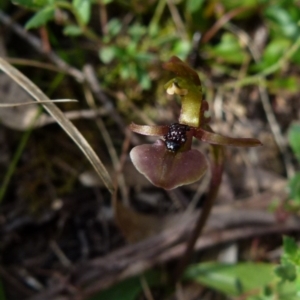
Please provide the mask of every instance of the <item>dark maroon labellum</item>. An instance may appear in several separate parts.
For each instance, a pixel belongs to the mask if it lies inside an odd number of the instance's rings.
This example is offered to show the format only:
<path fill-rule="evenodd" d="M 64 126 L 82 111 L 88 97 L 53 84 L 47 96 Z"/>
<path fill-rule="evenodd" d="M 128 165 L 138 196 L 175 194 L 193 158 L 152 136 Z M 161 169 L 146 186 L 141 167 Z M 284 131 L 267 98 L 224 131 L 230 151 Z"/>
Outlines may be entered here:
<path fill-rule="evenodd" d="M 187 137 L 185 132 L 190 130 L 190 126 L 177 123 L 175 123 L 171 125 L 170 124 L 168 133 L 164 136 L 166 146 L 169 151 L 174 152 L 178 151 L 182 144 L 183 145 L 186 141 Z"/>

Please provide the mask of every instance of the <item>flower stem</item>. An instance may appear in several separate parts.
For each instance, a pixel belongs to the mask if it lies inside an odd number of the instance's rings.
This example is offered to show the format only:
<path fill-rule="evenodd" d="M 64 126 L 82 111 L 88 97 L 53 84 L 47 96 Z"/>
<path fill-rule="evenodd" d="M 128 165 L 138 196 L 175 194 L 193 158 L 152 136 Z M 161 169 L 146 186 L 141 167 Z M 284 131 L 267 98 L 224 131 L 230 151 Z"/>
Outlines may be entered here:
<path fill-rule="evenodd" d="M 186 250 L 178 264 L 176 271 L 175 270 L 174 282 L 177 283 L 180 279 L 191 257 L 196 242 L 198 238 L 201 234 L 209 216 L 218 192 L 219 187 L 221 182 L 223 170 L 224 154 L 224 147 L 217 145 L 211 145 L 212 162 L 211 165 L 212 177 L 208 193 L 202 209 L 196 222 L 195 226 L 189 239 L 187 243 Z"/>

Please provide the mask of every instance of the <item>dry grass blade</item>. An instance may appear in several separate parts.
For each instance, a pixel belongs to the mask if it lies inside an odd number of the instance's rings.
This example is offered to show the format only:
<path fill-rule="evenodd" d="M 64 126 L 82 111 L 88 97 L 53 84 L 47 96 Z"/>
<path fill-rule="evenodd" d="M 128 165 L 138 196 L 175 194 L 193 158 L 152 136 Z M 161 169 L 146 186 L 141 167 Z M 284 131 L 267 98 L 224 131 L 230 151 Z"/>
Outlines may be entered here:
<path fill-rule="evenodd" d="M 113 193 L 113 186 L 112 181 L 107 171 L 97 155 L 86 140 L 73 124 L 67 119 L 59 108 L 54 104 L 50 102 L 46 104 L 41 103 L 44 107 L 73 140 L 82 151 L 91 163 L 102 180 L 111 193 Z M 29 93 L 37 102 L 46 101 L 50 101 L 50 99 L 36 86 L 25 76 L 7 62 L 2 58 L 0 56 L 0 68 L 17 83 Z"/>
<path fill-rule="evenodd" d="M 11 103 L 0 103 L 0 108 L 11 107 L 22 106 L 26 105 L 37 104 L 37 102 L 35 101 L 29 101 L 29 102 Z M 40 104 L 44 104 L 51 103 L 55 102 L 56 103 L 77 102 L 78 102 L 78 100 L 70 99 L 58 99 L 56 100 L 37 100 Z"/>

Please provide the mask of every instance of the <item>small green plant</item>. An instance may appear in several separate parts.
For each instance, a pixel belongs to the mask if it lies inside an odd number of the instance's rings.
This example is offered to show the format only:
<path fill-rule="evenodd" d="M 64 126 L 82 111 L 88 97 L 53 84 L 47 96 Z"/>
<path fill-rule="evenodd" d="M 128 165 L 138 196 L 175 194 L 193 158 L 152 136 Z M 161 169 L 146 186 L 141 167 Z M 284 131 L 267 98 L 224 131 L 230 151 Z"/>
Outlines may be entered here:
<path fill-rule="evenodd" d="M 14 0 L 13 3 L 26 7 L 28 9 L 36 11 L 36 13 L 26 22 L 25 28 L 28 29 L 38 28 L 44 25 L 58 17 L 59 12 L 63 15 L 60 16 L 62 17 L 61 21 L 65 24 L 64 30 L 66 34 L 73 35 L 79 35 L 87 32 L 86 26 L 90 20 L 91 12 L 91 6 L 93 1 L 89 0 L 74 0 L 71 2 L 63 0 Z M 62 14 L 63 11 L 66 11 L 72 14 L 76 21 L 74 24 L 71 19 L 65 14 Z"/>
<path fill-rule="evenodd" d="M 115 67 L 109 69 L 105 80 L 108 82 L 112 82 L 119 77 L 123 80 L 138 80 L 142 88 L 148 90 L 151 86 L 151 81 L 147 69 L 149 65 L 153 62 L 155 57 L 153 54 L 149 53 L 146 45 L 144 41 L 144 37 L 147 32 L 147 28 L 138 23 L 132 24 L 128 29 L 127 34 L 121 33 L 122 25 L 118 19 L 111 19 L 107 25 L 107 33 L 103 39 L 103 46 L 100 48 L 99 53 L 100 60 L 105 64 L 109 64 Z"/>
<path fill-rule="evenodd" d="M 276 276 L 275 280 L 266 285 L 260 295 L 253 297 L 249 297 L 248 300 L 267 300 L 271 299 L 290 300 L 300 300 L 300 249 L 294 239 L 290 237 L 286 236 L 283 239 L 283 252 L 281 258 L 280 265 L 276 266 L 274 272 Z"/>

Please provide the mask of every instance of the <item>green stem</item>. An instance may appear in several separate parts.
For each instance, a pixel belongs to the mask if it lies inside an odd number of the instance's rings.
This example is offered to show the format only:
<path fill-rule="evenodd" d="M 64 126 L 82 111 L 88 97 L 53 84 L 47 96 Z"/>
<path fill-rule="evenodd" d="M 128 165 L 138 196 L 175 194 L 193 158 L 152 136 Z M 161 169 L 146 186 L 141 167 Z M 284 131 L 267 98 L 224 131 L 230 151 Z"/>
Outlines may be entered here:
<path fill-rule="evenodd" d="M 42 111 L 40 108 L 39 110 L 34 118 L 31 123 L 29 127 L 25 132 L 23 135 L 16 151 L 5 175 L 2 183 L 0 189 L 0 203 L 1 203 L 4 197 L 12 177 L 22 154 L 26 146 L 30 136 L 33 129 L 33 125 L 40 115 Z"/>

